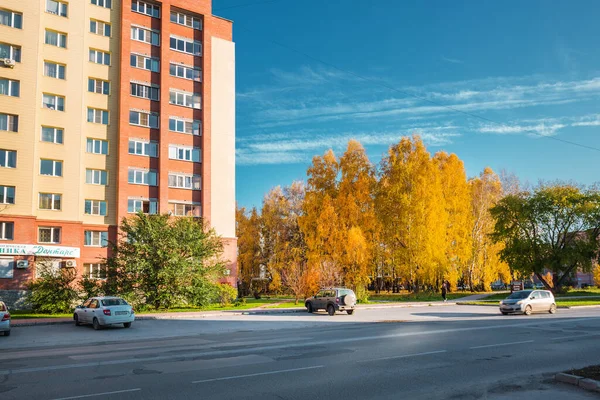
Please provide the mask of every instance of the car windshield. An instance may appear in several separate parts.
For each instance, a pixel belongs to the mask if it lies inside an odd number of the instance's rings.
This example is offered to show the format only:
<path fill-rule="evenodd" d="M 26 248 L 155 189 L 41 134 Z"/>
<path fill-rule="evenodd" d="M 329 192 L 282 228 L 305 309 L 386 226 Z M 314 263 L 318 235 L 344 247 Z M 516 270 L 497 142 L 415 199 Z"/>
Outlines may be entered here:
<path fill-rule="evenodd" d="M 508 295 L 507 299 L 524 299 L 528 297 L 531 293 L 531 291 L 520 291 L 512 293 L 509 297 Z"/>
<path fill-rule="evenodd" d="M 118 298 L 114 298 L 116 299 L 106 299 L 102 300 L 103 307 L 104 306 L 112 306 L 123 305 L 127 305 L 127 303 L 125 300 Z"/>

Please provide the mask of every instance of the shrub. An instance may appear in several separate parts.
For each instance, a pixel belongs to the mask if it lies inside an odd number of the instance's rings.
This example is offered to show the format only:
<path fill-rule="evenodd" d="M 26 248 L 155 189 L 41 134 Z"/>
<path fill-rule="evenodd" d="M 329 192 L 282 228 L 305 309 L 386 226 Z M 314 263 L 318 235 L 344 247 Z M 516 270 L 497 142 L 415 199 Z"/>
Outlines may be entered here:
<path fill-rule="evenodd" d="M 369 294 L 368 290 L 364 287 L 359 285 L 356 289 L 356 295 L 358 304 L 359 303 L 368 303 Z"/>
<path fill-rule="evenodd" d="M 51 314 L 58 313 L 66 313 L 72 311 L 74 302 L 78 299 L 78 293 L 72 285 L 76 278 L 76 272 L 74 269 L 64 268 L 56 269 L 49 265 L 46 265 L 42 262 L 37 262 L 36 267 L 39 277 L 27 285 L 30 292 L 27 299 L 33 310 L 38 312 Z"/>
<path fill-rule="evenodd" d="M 218 296 L 218 301 L 222 306 L 226 306 L 231 304 L 235 300 L 237 296 L 237 290 L 228 284 L 218 284 L 216 285 Z"/>
<path fill-rule="evenodd" d="M 89 298 L 99 296 L 104 294 L 103 289 L 101 285 L 97 280 L 91 279 L 87 276 L 78 282 L 79 296 L 80 300 L 84 301 Z"/>

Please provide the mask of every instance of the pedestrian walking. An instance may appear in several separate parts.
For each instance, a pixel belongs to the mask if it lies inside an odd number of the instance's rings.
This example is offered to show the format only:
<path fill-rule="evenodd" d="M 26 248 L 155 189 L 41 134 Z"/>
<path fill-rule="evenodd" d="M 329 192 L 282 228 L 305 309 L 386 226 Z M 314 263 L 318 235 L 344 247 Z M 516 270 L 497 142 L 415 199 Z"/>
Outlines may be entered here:
<path fill-rule="evenodd" d="M 442 294 L 443 301 L 446 302 L 447 300 L 447 296 L 448 286 L 446 281 L 443 281 L 441 290 Z"/>

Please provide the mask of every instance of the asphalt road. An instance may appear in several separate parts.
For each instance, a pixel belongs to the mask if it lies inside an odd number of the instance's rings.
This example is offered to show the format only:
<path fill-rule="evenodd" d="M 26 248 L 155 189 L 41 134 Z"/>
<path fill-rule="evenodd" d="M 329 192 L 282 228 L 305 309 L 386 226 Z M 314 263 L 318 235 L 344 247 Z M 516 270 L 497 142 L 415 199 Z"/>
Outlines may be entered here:
<path fill-rule="evenodd" d="M 262 399 L 473 399 L 515 399 L 518 393 L 536 392 L 554 399 L 599 398 L 574 389 L 554 386 L 546 379 L 555 372 L 596 363 L 600 360 L 600 309 L 560 310 L 557 315 L 501 316 L 495 308 L 470 306 L 447 306 L 362 310 L 354 315 L 298 314 L 224 317 L 188 320 L 138 321 L 129 329 L 111 328 L 95 332 L 92 328 L 70 325 L 15 327 L 10 337 L 0 339 L 0 399 Z"/>

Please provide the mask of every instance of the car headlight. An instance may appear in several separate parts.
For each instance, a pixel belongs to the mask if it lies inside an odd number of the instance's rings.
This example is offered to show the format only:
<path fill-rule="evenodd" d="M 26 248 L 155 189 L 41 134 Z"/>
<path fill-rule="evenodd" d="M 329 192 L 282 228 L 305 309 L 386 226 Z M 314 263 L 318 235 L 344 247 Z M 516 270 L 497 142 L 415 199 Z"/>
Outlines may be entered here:
<path fill-rule="evenodd" d="M 522 305 L 523 303 L 523 301 L 519 301 L 515 304 L 518 305 Z"/>

